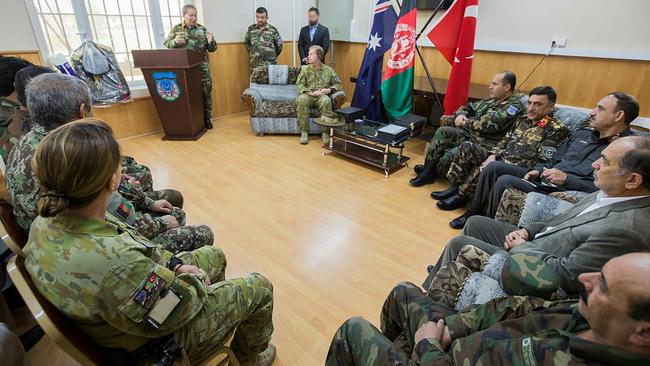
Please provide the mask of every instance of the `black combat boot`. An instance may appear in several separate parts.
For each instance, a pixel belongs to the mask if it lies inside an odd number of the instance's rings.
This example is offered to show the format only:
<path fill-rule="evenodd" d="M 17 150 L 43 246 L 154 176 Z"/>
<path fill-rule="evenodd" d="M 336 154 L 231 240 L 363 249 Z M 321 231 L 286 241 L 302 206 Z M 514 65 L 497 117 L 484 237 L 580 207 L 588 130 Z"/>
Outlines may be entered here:
<path fill-rule="evenodd" d="M 205 118 L 204 122 L 205 128 L 209 130 L 212 129 L 213 129 L 213 125 L 210 118 Z"/>
<path fill-rule="evenodd" d="M 431 193 L 431 198 L 435 200 L 443 200 L 453 196 L 459 193 L 459 187 L 455 185 L 452 185 L 447 189 L 443 191 L 435 191 Z"/>
<path fill-rule="evenodd" d="M 418 164 L 414 166 L 414 171 L 416 174 L 420 174 L 424 168 L 424 165 L 422 164 Z"/>
<path fill-rule="evenodd" d="M 435 163 L 429 160 L 425 160 L 425 163 L 422 169 L 415 178 L 410 180 L 410 184 L 414 187 L 419 187 L 428 184 L 434 183 L 435 179 Z"/>
<path fill-rule="evenodd" d="M 437 202 L 437 207 L 442 210 L 447 211 L 451 211 L 460 208 L 464 207 L 467 201 L 466 199 L 458 194 L 450 197 L 443 200 Z"/>

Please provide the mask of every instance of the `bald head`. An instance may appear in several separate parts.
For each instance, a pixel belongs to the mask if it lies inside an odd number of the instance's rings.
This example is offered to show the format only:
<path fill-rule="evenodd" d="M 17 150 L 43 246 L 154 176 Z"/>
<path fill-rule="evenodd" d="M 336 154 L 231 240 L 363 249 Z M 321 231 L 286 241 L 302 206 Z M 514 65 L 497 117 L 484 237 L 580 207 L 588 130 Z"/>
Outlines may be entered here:
<path fill-rule="evenodd" d="M 625 197 L 638 196 L 650 194 L 650 137 L 646 136 L 630 136 L 617 139 L 608 145 L 601 153 L 601 158 L 592 164 L 594 171 L 595 185 L 609 196 L 614 197 Z"/>
<path fill-rule="evenodd" d="M 650 322 L 650 288 L 647 283 L 650 273 L 650 253 L 632 253 L 611 259 L 606 265 L 608 268 L 607 274 L 609 287 L 616 293 L 618 293 L 628 306 L 628 315 L 635 320 Z"/>

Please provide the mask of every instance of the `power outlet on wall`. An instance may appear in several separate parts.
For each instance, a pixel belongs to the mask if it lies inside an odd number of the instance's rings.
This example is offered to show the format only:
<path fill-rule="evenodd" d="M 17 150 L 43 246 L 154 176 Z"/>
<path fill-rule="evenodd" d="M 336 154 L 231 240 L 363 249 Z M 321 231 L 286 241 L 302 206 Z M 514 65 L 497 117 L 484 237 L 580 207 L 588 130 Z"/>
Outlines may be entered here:
<path fill-rule="evenodd" d="M 552 40 L 553 47 L 558 48 L 565 48 L 567 43 L 567 38 L 565 37 L 553 37 Z"/>

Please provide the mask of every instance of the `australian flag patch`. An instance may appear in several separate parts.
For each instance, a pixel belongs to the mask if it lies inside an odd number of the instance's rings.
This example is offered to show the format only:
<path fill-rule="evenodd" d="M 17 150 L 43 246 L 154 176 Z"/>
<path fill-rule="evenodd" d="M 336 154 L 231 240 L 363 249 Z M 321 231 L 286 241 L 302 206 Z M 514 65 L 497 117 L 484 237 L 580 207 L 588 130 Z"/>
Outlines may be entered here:
<path fill-rule="evenodd" d="M 148 309 L 150 309 L 155 302 L 161 294 L 165 288 L 166 281 L 159 276 L 155 272 L 151 272 L 144 283 L 142 287 L 136 294 L 134 298 L 134 301 L 139 304 Z"/>

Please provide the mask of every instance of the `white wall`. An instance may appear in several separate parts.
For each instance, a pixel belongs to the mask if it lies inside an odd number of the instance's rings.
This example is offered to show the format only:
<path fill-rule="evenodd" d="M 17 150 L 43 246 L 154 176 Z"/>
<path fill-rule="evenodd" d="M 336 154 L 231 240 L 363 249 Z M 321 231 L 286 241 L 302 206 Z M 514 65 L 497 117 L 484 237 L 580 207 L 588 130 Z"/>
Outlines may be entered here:
<path fill-rule="evenodd" d="M 0 0 L 0 23 L 2 26 L 0 33 L 0 50 L 4 51 L 27 50 L 38 50 L 38 46 L 29 16 L 26 9 L 24 0 Z"/>
<path fill-rule="evenodd" d="M 316 0 L 198 0 L 202 14 L 198 14 L 203 24 L 213 33 L 218 42 L 242 42 L 248 27 L 255 22 L 255 9 L 260 6 L 267 7 L 269 14 L 269 23 L 276 27 L 285 41 L 297 40 L 300 28 L 306 24 L 306 13 L 309 8 L 316 5 Z"/>
<path fill-rule="evenodd" d="M 650 0 L 622 0 L 616 1 L 594 0 L 484 0 L 479 2 L 479 11 L 476 44 L 476 49 L 536 53 L 546 53 L 553 37 L 560 36 L 568 39 L 566 48 L 553 50 L 554 54 L 565 55 L 622 58 L 650 60 L 650 24 L 647 19 L 650 12 Z M 363 42 L 367 40 L 371 20 L 369 14 L 376 0 L 354 0 L 355 12 L 351 24 L 350 40 Z M 431 12 L 421 11 L 418 18 L 419 27 L 423 26 Z M 426 37 L 422 37 L 422 44 L 431 45 Z"/>

